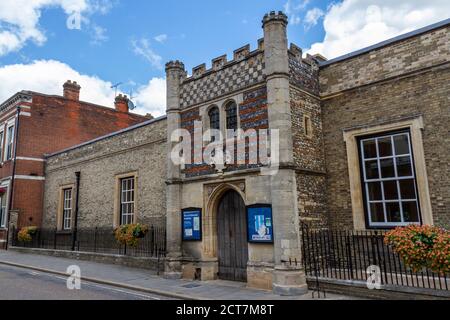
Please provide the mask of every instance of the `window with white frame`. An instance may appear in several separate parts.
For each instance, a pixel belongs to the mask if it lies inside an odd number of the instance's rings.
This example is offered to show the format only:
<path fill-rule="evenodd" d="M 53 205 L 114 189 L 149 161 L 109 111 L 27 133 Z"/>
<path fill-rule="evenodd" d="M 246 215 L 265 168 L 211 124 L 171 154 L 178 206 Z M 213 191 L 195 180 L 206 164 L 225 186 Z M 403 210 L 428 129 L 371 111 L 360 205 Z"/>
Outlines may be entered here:
<path fill-rule="evenodd" d="M 4 192 L 0 197 L 0 228 L 6 228 L 6 219 L 7 221 L 6 213 L 7 195 L 6 191 L 5 194 Z"/>
<path fill-rule="evenodd" d="M 12 125 L 7 128 L 6 147 L 5 160 L 11 160 L 13 156 L 13 152 L 14 134 L 14 125 Z"/>
<path fill-rule="evenodd" d="M 124 178 L 120 180 L 120 225 L 132 224 L 134 222 L 135 200 L 135 177 L 127 177 L 129 178 Z"/>
<path fill-rule="evenodd" d="M 0 161 L 2 161 L 3 157 L 3 149 L 4 137 L 4 133 L 3 128 L 1 132 L 0 130 Z"/>
<path fill-rule="evenodd" d="M 68 188 L 63 190 L 63 230 L 70 230 L 72 227 L 72 209 L 73 211 L 72 204 L 73 203 L 72 196 L 72 188 Z"/>
<path fill-rule="evenodd" d="M 418 197 L 410 135 L 409 131 L 360 138 L 360 154 L 363 174 L 362 178 L 365 200 L 365 204 L 367 219 L 369 227 L 392 227 L 401 226 L 409 224 L 420 224 L 421 222 Z"/>

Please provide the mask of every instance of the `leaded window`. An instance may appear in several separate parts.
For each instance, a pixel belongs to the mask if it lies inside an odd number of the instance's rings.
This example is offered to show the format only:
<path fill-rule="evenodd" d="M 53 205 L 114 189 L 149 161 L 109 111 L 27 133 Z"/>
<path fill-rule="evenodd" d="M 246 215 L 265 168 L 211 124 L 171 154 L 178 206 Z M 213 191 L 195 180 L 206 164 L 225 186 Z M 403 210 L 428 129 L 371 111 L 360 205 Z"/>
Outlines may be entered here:
<path fill-rule="evenodd" d="M 237 130 L 238 128 L 237 110 L 237 106 L 236 103 L 232 102 L 230 102 L 226 107 L 225 109 L 226 113 L 226 117 L 227 129 L 230 130 Z"/>
<path fill-rule="evenodd" d="M 213 129 L 220 130 L 220 113 L 218 107 L 214 107 L 209 110 L 210 129 Z"/>
<path fill-rule="evenodd" d="M 208 113 L 210 122 L 210 130 L 220 130 L 220 112 L 218 107 L 214 107 L 210 109 Z M 215 141 L 216 139 L 215 133 L 211 133 L 211 141 Z"/>

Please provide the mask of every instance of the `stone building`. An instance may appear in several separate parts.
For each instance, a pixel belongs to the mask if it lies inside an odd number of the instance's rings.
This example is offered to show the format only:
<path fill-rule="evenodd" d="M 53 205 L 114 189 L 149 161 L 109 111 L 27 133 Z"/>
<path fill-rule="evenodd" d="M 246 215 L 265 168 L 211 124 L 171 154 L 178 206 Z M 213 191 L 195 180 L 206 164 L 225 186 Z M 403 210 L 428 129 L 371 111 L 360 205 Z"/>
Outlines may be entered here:
<path fill-rule="evenodd" d="M 165 223 L 166 208 L 165 199 L 165 182 L 166 162 L 164 156 L 166 148 L 166 125 L 165 117 L 149 120 L 103 137 L 75 146 L 53 155 L 48 155 L 46 163 L 46 191 L 44 197 L 44 218 L 43 225 L 55 227 L 62 231 L 73 228 L 73 218 L 70 222 L 68 228 L 64 228 L 63 215 L 64 190 L 72 190 L 76 193 L 76 173 L 80 171 L 79 186 L 79 210 L 77 223 L 79 228 L 98 227 L 116 227 L 121 224 L 120 217 L 120 201 L 121 181 L 125 178 L 134 180 L 132 188 L 136 195 L 134 212 L 136 220 L 147 224 Z"/>
<path fill-rule="evenodd" d="M 386 229 L 412 223 L 448 225 L 450 218 L 450 138 L 448 127 L 450 118 L 449 97 L 450 19 L 330 61 L 320 56 L 303 56 L 302 49 L 287 42 L 287 17 L 282 13 L 271 12 L 263 18 L 264 37 L 253 52 L 248 45 L 234 51 L 231 62 L 225 55 L 212 60 L 210 70 L 203 64 L 194 68 L 189 78 L 182 61 L 167 62 L 167 116 L 144 123 L 49 156 L 46 163 L 45 213 L 44 226 L 62 227 L 64 190 L 73 189 L 76 179 L 75 172 L 81 172 L 79 212 L 80 226 L 109 226 L 138 221 L 165 223 L 167 234 L 166 276 L 205 280 L 220 279 L 246 281 L 248 286 L 271 289 L 278 293 L 291 294 L 303 292 L 306 287 L 302 269 L 300 222 L 319 227 L 363 230 L 375 228 Z M 250 208 L 271 208 L 272 219 L 261 222 L 273 232 L 271 241 L 251 242 L 247 228 L 256 221 L 249 221 Z M 221 151 L 220 142 L 235 139 L 226 131 L 238 129 L 256 131 L 256 136 L 245 136 L 243 153 L 226 153 L 226 161 L 214 162 Z M 181 220 L 187 212 L 200 213 L 199 237 L 191 240 Z M 266 142 L 268 162 L 260 152 L 253 163 L 255 143 L 260 148 Z M 211 149 L 211 159 L 202 158 L 211 142 L 220 146 Z M 193 158 L 194 162 L 173 161 L 175 155 L 184 159 Z M 210 128 L 224 135 L 211 134 L 201 137 Z M 233 143 L 230 151 L 240 148 Z M 264 129 L 271 129 L 264 139 Z"/>
<path fill-rule="evenodd" d="M 41 226 L 44 185 L 44 154 L 53 152 L 118 130 L 148 120 L 148 118 L 128 112 L 128 99 L 123 96 L 118 96 L 116 100 L 116 109 L 96 105 L 79 100 L 81 87 L 75 82 L 69 81 L 64 84 L 63 96 L 52 96 L 35 92 L 23 91 L 16 94 L 0 105 L 0 249 L 4 246 L 7 237 L 8 217 L 12 223 L 19 227 L 31 225 Z"/>

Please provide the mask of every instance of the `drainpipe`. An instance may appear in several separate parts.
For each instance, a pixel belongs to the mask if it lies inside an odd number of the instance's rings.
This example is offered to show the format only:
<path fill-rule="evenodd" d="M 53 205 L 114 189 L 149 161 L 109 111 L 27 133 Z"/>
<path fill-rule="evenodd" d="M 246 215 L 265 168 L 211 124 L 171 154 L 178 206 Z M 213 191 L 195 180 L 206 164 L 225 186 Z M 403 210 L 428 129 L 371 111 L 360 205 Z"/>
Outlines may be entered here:
<path fill-rule="evenodd" d="M 75 172 L 76 178 L 76 198 L 75 209 L 73 237 L 72 250 L 73 251 L 75 251 L 76 241 L 77 241 L 78 221 L 78 216 L 79 198 L 80 180 L 81 172 Z"/>
<path fill-rule="evenodd" d="M 10 212 L 12 208 L 14 189 L 15 176 L 16 172 L 17 152 L 18 138 L 20 119 L 20 113 L 21 109 L 18 105 L 17 110 L 14 133 L 14 147 L 13 166 L 12 171 L 11 182 L 9 188 L 10 188 L 8 204 L 7 224 L 7 229 L 6 242 L 5 249 L 8 250 L 9 244 L 9 239 L 10 229 L 9 225 L 10 221 Z"/>

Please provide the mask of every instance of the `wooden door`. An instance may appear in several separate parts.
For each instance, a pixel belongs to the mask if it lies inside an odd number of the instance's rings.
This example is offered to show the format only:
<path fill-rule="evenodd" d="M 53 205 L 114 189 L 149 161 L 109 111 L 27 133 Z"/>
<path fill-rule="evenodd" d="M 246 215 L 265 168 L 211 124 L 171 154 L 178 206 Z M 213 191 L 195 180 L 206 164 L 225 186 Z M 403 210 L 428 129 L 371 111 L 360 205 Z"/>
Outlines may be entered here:
<path fill-rule="evenodd" d="M 241 197 L 237 192 L 230 190 L 224 194 L 218 206 L 217 219 L 218 245 L 219 271 L 219 278 L 225 280 L 240 281 L 247 282 L 247 273 L 248 251 L 246 214 L 245 205 Z"/>

